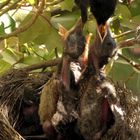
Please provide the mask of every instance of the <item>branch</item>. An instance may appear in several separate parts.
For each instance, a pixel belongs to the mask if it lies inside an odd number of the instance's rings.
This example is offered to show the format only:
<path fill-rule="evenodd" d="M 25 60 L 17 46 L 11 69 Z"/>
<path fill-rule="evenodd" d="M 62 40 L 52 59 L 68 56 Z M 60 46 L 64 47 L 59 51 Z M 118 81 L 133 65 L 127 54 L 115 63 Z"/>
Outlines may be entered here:
<path fill-rule="evenodd" d="M 136 33 L 137 34 L 140 29 L 140 27 L 139 25 L 136 29 L 130 30 L 122 33 L 118 35 L 116 35 L 112 38 L 119 38 L 126 35 L 133 33 Z"/>
<path fill-rule="evenodd" d="M 42 14 L 42 12 L 44 5 L 44 0 L 42 0 L 39 2 L 39 6 L 36 12 L 36 13 L 32 18 L 30 22 L 29 22 L 25 25 L 16 29 L 16 30 L 9 34 L 4 35 L 0 37 L 0 41 L 1 40 L 17 35 L 19 33 L 23 32 L 28 29 L 28 28 L 32 26 L 32 23 L 33 25 L 41 12 Z"/>
<path fill-rule="evenodd" d="M 59 14 L 63 14 L 70 13 L 66 10 L 61 10 L 61 8 L 57 8 L 51 11 L 51 16 L 54 16 Z M 79 7 L 74 6 L 72 10 L 73 12 L 79 9 L 77 8 Z"/>
<path fill-rule="evenodd" d="M 43 19 L 47 21 L 47 23 L 51 26 L 49 27 L 53 27 L 52 23 L 50 21 L 46 16 L 41 13 L 42 14 L 38 14 L 43 18 L 45 18 Z"/>
<path fill-rule="evenodd" d="M 56 58 L 59 58 L 58 53 L 58 49 L 56 47 L 54 51 L 55 51 L 55 54 Z"/>
<path fill-rule="evenodd" d="M 17 3 L 21 1 L 22 0 L 17 0 L 17 1 L 9 5 L 7 8 L 3 9 L 4 10 L 0 12 L 0 16 L 1 16 L 5 13 L 7 12 L 14 7 Z"/>
<path fill-rule="evenodd" d="M 134 33 L 136 32 L 136 29 L 132 30 L 130 30 L 122 33 L 118 35 L 116 35 L 112 38 L 116 38 L 114 39 L 119 38 L 121 37 L 132 33 Z"/>
<path fill-rule="evenodd" d="M 38 135 L 34 136 L 22 136 L 26 139 L 31 139 L 36 140 L 41 139 L 42 140 L 46 140 L 46 136 L 44 135 Z"/>
<path fill-rule="evenodd" d="M 45 20 L 47 21 L 51 28 L 52 27 L 53 27 L 52 23 L 50 21 L 43 13 L 39 13 L 39 17 L 40 16 Z M 26 11 L 30 11 L 31 10 L 24 9 L 22 6 L 21 9 Z M 31 11 L 34 13 L 35 13 L 35 11 Z"/>
<path fill-rule="evenodd" d="M 140 37 L 136 38 L 131 38 L 121 42 L 118 44 L 118 48 L 124 48 L 135 45 L 136 44 L 140 44 Z"/>
<path fill-rule="evenodd" d="M 133 67 L 139 71 L 140 71 L 140 64 L 137 63 L 131 60 L 130 60 L 126 57 L 118 53 L 118 56 L 125 60 L 127 62 Z"/>
<path fill-rule="evenodd" d="M 9 0 L 8 0 L 4 2 L 0 5 L 0 9 L 1 9 L 5 6 L 11 1 Z"/>
<path fill-rule="evenodd" d="M 40 63 L 29 66 L 25 67 L 26 68 L 21 68 L 21 70 L 30 71 L 43 68 L 55 66 L 59 63 L 60 63 L 61 59 L 62 58 L 58 58 L 56 59 L 50 60 Z"/>

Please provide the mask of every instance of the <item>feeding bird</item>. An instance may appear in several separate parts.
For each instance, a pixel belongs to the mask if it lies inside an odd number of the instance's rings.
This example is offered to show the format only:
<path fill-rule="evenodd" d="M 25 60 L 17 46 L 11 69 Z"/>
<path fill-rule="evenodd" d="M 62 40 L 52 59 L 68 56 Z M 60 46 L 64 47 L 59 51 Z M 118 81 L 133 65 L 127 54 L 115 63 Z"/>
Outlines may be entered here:
<path fill-rule="evenodd" d="M 105 25 L 106 21 L 110 18 L 113 13 L 114 13 L 117 2 L 117 0 L 89 0 L 90 2 L 89 1 L 91 11 L 93 15 L 94 15 L 96 20 L 97 20 L 98 25 Z"/>
<path fill-rule="evenodd" d="M 106 29 L 107 20 L 112 16 L 115 10 L 117 4 L 117 0 L 75 0 L 76 5 L 80 8 L 81 12 L 82 22 L 83 20 L 83 26 L 86 22 L 88 17 L 87 10 L 89 6 L 90 8 L 90 10 L 94 16 L 97 22 L 97 27 L 100 26 L 101 26 L 100 30 L 99 30 L 102 36 L 102 33 L 103 35 Z"/>
<path fill-rule="evenodd" d="M 90 9 L 95 18 L 97 22 L 97 29 L 99 25 L 99 30 L 101 35 L 105 33 L 104 32 L 106 31 L 106 27 L 109 25 L 106 26 L 106 24 L 108 24 L 107 21 L 113 14 L 115 10 L 117 2 L 117 0 L 89 0 Z"/>
<path fill-rule="evenodd" d="M 88 16 L 87 15 L 87 9 L 89 4 L 89 0 L 75 0 L 76 5 L 80 8 L 81 12 L 81 16 L 83 24 L 85 24 L 87 20 Z"/>

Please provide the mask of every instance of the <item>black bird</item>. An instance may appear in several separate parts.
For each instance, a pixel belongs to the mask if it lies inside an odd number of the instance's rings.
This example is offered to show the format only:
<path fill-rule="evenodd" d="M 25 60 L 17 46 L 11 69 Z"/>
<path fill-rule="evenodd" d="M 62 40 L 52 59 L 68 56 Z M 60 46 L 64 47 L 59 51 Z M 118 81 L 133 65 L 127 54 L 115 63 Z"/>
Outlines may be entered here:
<path fill-rule="evenodd" d="M 76 5 L 80 8 L 81 12 L 81 14 L 83 25 L 87 20 L 87 9 L 89 4 L 89 0 L 75 0 Z"/>
<path fill-rule="evenodd" d="M 92 13 L 95 17 L 97 21 L 98 25 L 105 25 L 106 22 L 111 16 L 114 12 L 117 2 L 117 0 L 90 0 L 90 8 Z"/>
<path fill-rule="evenodd" d="M 90 7 L 90 9 L 92 13 L 97 21 L 98 26 L 99 25 L 103 24 L 101 25 L 105 25 L 106 21 L 110 18 L 113 13 L 114 13 L 117 2 L 117 0 L 75 0 L 76 5 L 80 8 L 81 12 L 81 14 L 83 25 L 87 20 L 87 9 L 89 5 Z"/>

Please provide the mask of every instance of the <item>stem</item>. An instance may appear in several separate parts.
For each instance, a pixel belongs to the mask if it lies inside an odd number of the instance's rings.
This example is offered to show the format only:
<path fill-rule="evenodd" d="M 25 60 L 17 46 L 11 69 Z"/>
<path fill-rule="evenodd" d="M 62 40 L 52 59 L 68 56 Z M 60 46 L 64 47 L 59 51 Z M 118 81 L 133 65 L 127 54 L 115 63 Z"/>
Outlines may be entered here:
<path fill-rule="evenodd" d="M 135 45 L 136 44 L 140 44 L 140 38 L 132 38 L 128 39 L 119 43 L 118 46 L 118 48 L 124 48 Z"/>

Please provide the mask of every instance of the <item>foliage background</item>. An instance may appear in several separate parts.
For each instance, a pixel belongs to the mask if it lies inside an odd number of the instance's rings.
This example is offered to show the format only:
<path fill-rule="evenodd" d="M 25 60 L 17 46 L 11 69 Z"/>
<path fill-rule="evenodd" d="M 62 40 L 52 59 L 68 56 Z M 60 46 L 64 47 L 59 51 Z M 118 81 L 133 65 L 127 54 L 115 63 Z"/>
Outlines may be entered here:
<path fill-rule="evenodd" d="M 65 28 L 69 29 L 73 26 L 80 15 L 80 11 L 78 7 L 74 4 L 74 0 L 0 0 L 0 76 L 5 72 L 11 68 L 21 68 L 56 58 L 55 50 L 57 49 L 59 56 L 61 56 L 62 47 L 62 43 L 60 37 L 58 33 L 58 27 L 61 23 Z M 119 56 L 111 61 L 106 67 L 107 72 L 109 77 L 113 80 L 125 85 L 136 93 L 140 93 L 139 88 L 140 90 L 140 37 L 139 33 L 140 25 L 140 0 L 134 0 L 132 1 L 128 0 L 124 0 L 118 2 L 116 10 L 114 14 L 110 20 L 110 25 L 112 33 L 116 40 L 118 46 L 122 46 L 119 49 L 119 53 L 126 58 L 119 57 Z M 85 35 L 88 35 L 89 33 L 93 33 L 93 40 L 96 29 L 96 22 L 89 9 L 89 12 L 88 10 L 89 18 L 84 28 Z M 35 71 L 41 72 L 42 68 Z"/>

